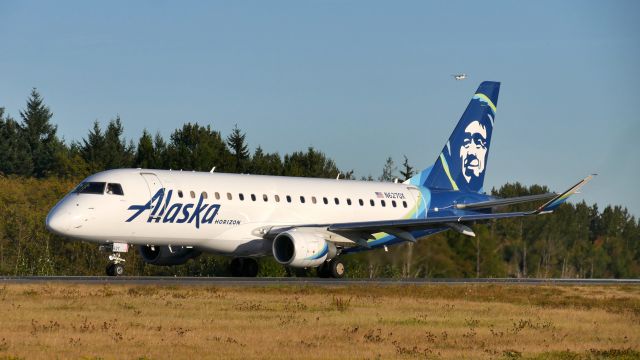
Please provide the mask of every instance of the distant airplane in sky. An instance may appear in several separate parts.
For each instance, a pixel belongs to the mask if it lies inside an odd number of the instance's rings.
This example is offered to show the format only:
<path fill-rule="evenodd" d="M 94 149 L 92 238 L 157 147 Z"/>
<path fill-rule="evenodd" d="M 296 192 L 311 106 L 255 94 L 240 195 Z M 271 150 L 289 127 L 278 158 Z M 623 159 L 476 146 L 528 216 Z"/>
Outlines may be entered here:
<path fill-rule="evenodd" d="M 465 80 L 467 77 L 467 75 L 463 73 L 459 73 L 461 74 L 456 74 L 450 75 L 456 80 Z"/>
<path fill-rule="evenodd" d="M 500 82 L 482 82 L 434 164 L 402 183 L 306 178 L 142 169 L 120 169 L 105 171 L 89 176 L 50 210 L 46 220 L 47 229 L 55 234 L 98 243 L 111 252 L 107 275 L 124 275 L 122 252 L 128 252 L 129 244 L 136 245 L 143 259 L 153 265 L 180 265 L 204 252 L 232 256 L 231 273 L 235 276 L 257 276 L 258 269 L 257 257 L 272 256 L 282 265 L 294 268 L 317 268 L 321 277 L 342 277 L 346 271 L 341 257 L 351 253 L 409 242 L 447 230 L 453 230 L 469 236 L 476 236 L 470 226 L 473 222 L 550 213 L 592 178 L 587 177 L 561 194 L 554 193 L 501 199 L 487 195 L 482 191 L 494 123 Z M 549 200 L 533 211 L 494 213 L 497 207 L 519 203 Z"/>

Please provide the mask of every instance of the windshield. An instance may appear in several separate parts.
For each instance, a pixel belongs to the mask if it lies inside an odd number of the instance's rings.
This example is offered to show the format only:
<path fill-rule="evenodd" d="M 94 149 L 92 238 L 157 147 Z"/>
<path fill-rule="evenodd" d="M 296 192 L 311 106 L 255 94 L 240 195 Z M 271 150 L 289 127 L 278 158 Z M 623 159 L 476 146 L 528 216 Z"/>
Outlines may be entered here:
<path fill-rule="evenodd" d="M 106 182 L 82 182 L 73 192 L 73 193 L 82 194 L 103 194 Z"/>

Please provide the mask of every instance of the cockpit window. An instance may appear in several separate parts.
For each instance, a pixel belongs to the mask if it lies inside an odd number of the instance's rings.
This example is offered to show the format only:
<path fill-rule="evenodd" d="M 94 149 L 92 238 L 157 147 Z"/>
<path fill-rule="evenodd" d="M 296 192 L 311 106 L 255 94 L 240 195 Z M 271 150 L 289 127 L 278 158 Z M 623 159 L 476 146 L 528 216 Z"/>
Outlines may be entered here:
<path fill-rule="evenodd" d="M 83 182 L 72 192 L 79 194 L 103 194 L 104 192 L 106 182 Z"/>
<path fill-rule="evenodd" d="M 107 186 L 107 194 L 120 195 L 124 195 L 121 185 L 116 183 L 109 183 Z"/>

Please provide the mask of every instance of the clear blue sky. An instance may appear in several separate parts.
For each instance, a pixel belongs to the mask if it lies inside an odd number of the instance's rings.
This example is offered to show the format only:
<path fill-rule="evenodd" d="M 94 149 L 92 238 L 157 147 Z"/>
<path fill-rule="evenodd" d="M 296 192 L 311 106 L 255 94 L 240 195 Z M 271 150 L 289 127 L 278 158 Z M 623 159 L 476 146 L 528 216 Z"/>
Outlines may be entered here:
<path fill-rule="evenodd" d="M 509 182 L 546 184 L 558 192 L 593 171 L 601 175 L 578 195 L 590 203 L 623 205 L 640 216 L 640 128 L 638 80 L 640 76 L 640 1 L 447 1 L 222 1 L 218 2 L 112 1 L 0 1 L 0 106 L 17 119 L 32 87 L 37 87 L 53 111 L 59 134 L 68 142 L 84 138 L 95 119 L 105 124 L 118 114 L 122 117 L 127 138 L 137 141 L 144 128 L 167 136 L 186 121 L 210 124 L 226 136 L 235 124 L 247 132 L 250 145 L 281 154 L 314 146 L 335 160 L 341 169 L 354 169 L 357 175 L 379 175 L 388 155 L 400 163 L 404 153 L 418 169 L 432 164 L 478 84 L 485 79 L 502 82 L 485 188 Z M 449 75 L 459 72 L 469 73 L 469 80 L 455 82 Z"/>

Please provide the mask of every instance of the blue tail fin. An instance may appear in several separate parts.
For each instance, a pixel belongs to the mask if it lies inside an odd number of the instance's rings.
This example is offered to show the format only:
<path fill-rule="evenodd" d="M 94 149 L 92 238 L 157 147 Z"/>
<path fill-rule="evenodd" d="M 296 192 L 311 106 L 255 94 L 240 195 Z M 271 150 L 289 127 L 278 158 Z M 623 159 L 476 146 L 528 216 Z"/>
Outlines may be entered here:
<path fill-rule="evenodd" d="M 496 111 L 500 83 L 486 81 L 481 83 L 439 156 L 433 166 L 416 175 L 409 182 L 413 184 L 420 185 L 433 189 L 451 190 L 473 192 L 478 192 L 482 190 Z"/>

